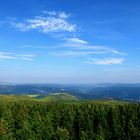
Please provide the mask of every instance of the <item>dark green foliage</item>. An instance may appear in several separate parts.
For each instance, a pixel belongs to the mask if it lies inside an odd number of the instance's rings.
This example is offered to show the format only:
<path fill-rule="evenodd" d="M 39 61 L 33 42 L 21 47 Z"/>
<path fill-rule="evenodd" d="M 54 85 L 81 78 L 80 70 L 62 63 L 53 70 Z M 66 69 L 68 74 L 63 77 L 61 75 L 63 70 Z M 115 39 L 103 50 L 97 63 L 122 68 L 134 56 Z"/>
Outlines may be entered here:
<path fill-rule="evenodd" d="M 136 104 L 116 104 L 114 105 L 89 102 L 75 103 L 48 103 L 42 102 L 29 101 L 25 102 L 0 102 L 0 140 L 140 140 L 140 105 Z"/>

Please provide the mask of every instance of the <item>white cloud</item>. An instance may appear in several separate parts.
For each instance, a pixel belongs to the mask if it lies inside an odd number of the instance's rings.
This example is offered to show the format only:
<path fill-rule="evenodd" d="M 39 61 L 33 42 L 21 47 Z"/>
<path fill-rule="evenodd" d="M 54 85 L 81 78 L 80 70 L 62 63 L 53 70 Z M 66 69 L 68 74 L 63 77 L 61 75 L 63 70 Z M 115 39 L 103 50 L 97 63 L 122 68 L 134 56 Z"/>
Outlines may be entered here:
<path fill-rule="evenodd" d="M 33 61 L 36 56 L 31 54 L 18 55 L 10 53 L 6 53 L 0 52 L 0 61 L 7 60 L 20 60 Z"/>
<path fill-rule="evenodd" d="M 124 58 L 106 58 L 102 59 L 92 59 L 89 61 L 84 62 L 84 63 L 91 64 L 105 65 L 119 64 L 123 64 L 122 63 L 124 60 Z"/>
<path fill-rule="evenodd" d="M 31 61 L 35 60 L 33 59 L 35 58 L 27 57 L 24 57 L 20 58 L 20 60 Z"/>
<path fill-rule="evenodd" d="M 16 57 L 11 55 L 8 53 L 6 53 L 0 52 L 0 60 L 12 59 L 16 59 Z"/>
<path fill-rule="evenodd" d="M 31 58 L 36 56 L 37 55 L 29 54 L 21 54 L 23 55 L 19 55 L 17 56 L 24 57 L 30 57 Z"/>
<path fill-rule="evenodd" d="M 103 46 L 90 45 L 87 41 L 77 38 L 64 38 L 65 42 L 61 44 L 58 45 L 57 44 L 55 49 L 58 48 L 62 48 L 60 49 L 65 51 L 63 51 L 57 50 L 49 52 L 48 54 L 50 55 L 59 56 L 86 56 L 90 55 L 91 58 L 94 55 L 102 55 L 104 54 L 114 56 L 124 55 L 124 53 L 117 50 L 109 47 Z"/>
<path fill-rule="evenodd" d="M 91 51 L 102 52 L 103 54 L 103 51 L 106 55 L 106 53 L 111 54 L 122 55 L 126 54 L 125 53 L 112 48 L 106 46 L 92 45 L 86 41 L 84 40 L 82 40 L 78 38 L 67 38 L 66 40 L 65 38 L 65 43 L 61 44 L 61 46 L 65 47 L 69 48 L 68 47 L 77 51 L 77 50 L 81 51 L 86 50 Z"/>
<path fill-rule="evenodd" d="M 67 42 L 63 45 L 72 46 L 80 46 L 87 45 L 89 43 L 87 41 L 79 39 L 80 38 L 67 38 L 66 41 Z"/>
<path fill-rule="evenodd" d="M 57 12 L 55 11 L 43 11 L 44 14 L 49 14 L 47 15 L 53 16 L 57 15 Z"/>
<path fill-rule="evenodd" d="M 43 13 L 51 16 L 56 16 L 60 18 L 65 19 L 71 16 L 71 14 L 68 14 L 64 12 L 60 11 L 43 11 Z"/>
<path fill-rule="evenodd" d="M 76 57 L 83 56 L 83 58 L 91 58 L 89 61 L 86 61 L 82 63 L 92 64 L 105 65 L 122 64 L 124 60 L 124 58 L 120 58 L 120 56 L 124 55 L 125 53 L 122 52 L 112 48 L 104 46 L 98 46 L 90 45 L 87 41 L 79 39 L 80 38 L 67 38 L 66 40 L 65 38 L 65 43 L 61 44 L 60 48 L 61 47 L 63 47 L 64 51 L 56 50 L 58 51 L 53 51 L 48 53 L 49 55 L 58 56 L 66 57 L 67 56 L 72 57 L 72 56 Z M 95 54 L 96 55 L 104 57 L 103 59 L 93 59 L 94 56 L 95 58 Z M 112 56 L 115 56 L 115 58 L 112 58 Z M 110 58 L 107 57 L 110 56 Z"/>
<path fill-rule="evenodd" d="M 71 15 L 69 14 L 64 13 L 66 12 L 57 12 L 53 11 L 51 12 L 45 12 L 48 14 L 45 16 L 37 16 L 33 18 L 29 19 L 27 19 L 23 22 L 10 22 L 11 25 L 22 31 L 29 31 L 35 29 L 40 31 L 44 33 L 55 32 L 75 32 L 77 28 L 78 27 L 74 24 L 72 24 L 68 21 L 68 17 Z"/>
<path fill-rule="evenodd" d="M 65 19 L 71 16 L 71 14 L 67 14 L 64 12 L 59 12 L 58 16 L 63 19 Z"/>
<path fill-rule="evenodd" d="M 55 52 L 51 52 L 47 53 L 50 55 L 59 56 L 83 56 L 94 55 L 98 55 L 105 54 L 108 52 L 102 51 L 53 51 Z"/>
<path fill-rule="evenodd" d="M 20 55 L 17 56 L 21 57 L 18 59 L 28 61 L 33 61 L 36 56 L 37 55 L 29 54 L 24 54 Z"/>

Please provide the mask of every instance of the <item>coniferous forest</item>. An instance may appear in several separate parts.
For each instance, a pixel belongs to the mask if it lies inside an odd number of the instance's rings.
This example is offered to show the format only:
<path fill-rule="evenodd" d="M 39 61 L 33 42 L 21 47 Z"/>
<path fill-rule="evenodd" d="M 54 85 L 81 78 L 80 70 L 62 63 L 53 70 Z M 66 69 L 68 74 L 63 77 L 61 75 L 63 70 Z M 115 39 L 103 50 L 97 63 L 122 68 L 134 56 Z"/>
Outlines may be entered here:
<path fill-rule="evenodd" d="M 126 103 L 122 104 L 118 103 L 101 103 L 105 101 L 97 102 L 75 102 L 71 103 L 65 102 L 50 102 L 50 103 L 30 101 L 22 101 L 18 102 L 0 102 L 0 140 L 140 140 L 140 105 L 138 104 Z"/>

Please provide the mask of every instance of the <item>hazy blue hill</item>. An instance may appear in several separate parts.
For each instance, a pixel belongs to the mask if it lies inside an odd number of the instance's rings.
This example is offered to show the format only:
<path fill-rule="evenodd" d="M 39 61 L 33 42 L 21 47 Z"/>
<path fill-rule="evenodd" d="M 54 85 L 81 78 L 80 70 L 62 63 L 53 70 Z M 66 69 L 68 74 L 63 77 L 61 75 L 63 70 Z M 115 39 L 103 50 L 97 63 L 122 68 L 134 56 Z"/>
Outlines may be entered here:
<path fill-rule="evenodd" d="M 110 99 L 110 98 L 122 100 L 135 101 L 139 101 L 140 97 L 140 84 L 111 84 L 105 83 L 101 84 L 81 84 L 77 85 L 63 84 L 18 84 L 13 85 L 3 84 L 0 85 L 0 94 L 15 94 L 19 95 L 38 94 L 39 96 L 38 98 L 46 97 L 52 93 L 68 93 L 77 97 L 80 99 L 100 99 L 98 100 L 106 99 Z"/>

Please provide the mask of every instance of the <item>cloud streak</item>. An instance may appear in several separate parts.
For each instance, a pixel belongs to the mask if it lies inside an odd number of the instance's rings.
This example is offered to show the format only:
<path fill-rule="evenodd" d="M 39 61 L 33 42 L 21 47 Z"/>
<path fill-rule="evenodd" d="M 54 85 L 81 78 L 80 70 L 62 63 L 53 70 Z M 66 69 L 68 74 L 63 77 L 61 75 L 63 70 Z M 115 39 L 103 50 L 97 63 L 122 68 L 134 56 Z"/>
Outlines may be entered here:
<path fill-rule="evenodd" d="M 106 46 L 92 45 L 86 41 L 78 38 L 69 38 L 64 40 L 66 40 L 66 42 L 62 44 L 61 45 L 61 46 L 71 48 L 75 50 L 83 50 L 81 51 L 85 50 L 94 51 L 98 52 L 97 51 L 106 53 L 115 54 L 125 55 L 125 53 L 114 49 Z"/>
<path fill-rule="evenodd" d="M 61 51 L 57 52 L 51 52 L 47 53 L 50 55 L 59 56 L 85 56 L 97 54 L 99 55 L 100 54 L 104 54 L 107 52 L 101 51 Z"/>
<path fill-rule="evenodd" d="M 88 42 L 84 40 L 77 38 L 69 38 L 65 39 L 66 41 L 64 45 L 73 46 L 84 46 L 88 44 Z"/>
<path fill-rule="evenodd" d="M 90 64 L 103 65 L 107 65 L 118 64 L 122 64 L 122 63 L 124 60 L 124 58 L 105 58 L 103 59 L 92 59 L 89 61 L 84 62 L 82 63 Z"/>
<path fill-rule="evenodd" d="M 21 58 L 18 59 L 28 61 L 33 61 L 35 59 L 36 55 L 30 54 L 21 54 L 23 55 L 19 55 L 17 56 Z"/>
<path fill-rule="evenodd" d="M 9 54 L 11 53 L 6 53 L 0 52 L 0 60 L 6 60 L 10 59 L 8 60 L 12 59 L 16 59 L 16 57 L 11 55 Z"/>
<path fill-rule="evenodd" d="M 109 47 L 104 46 L 92 45 L 86 41 L 78 38 L 68 38 L 63 40 L 65 40 L 65 42 L 64 43 L 60 45 L 61 49 L 61 51 L 59 50 L 53 51 L 48 53 L 49 55 L 58 56 L 66 57 L 67 56 L 71 57 L 73 56 L 75 57 L 84 56 L 82 57 L 86 59 L 89 58 L 91 59 L 89 61 L 85 61 L 84 63 L 89 64 L 107 65 L 122 64 L 124 61 L 125 59 L 121 57 L 127 54 L 125 53 L 120 51 Z M 63 51 L 62 51 L 62 47 L 65 50 Z M 99 58 L 100 55 L 102 59 Z M 98 54 L 98 58 L 94 58 L 97 57 Z M 113 59 L 112 57 L 113 55 Z"/>
<path fill-rule="evenodd" d="M 33 61 L 36 56 L 34 55 L 25 54 L 21 55 L 17 55 L 10 53 L 6 53 L 0 52 L 0 61 L 9 60 L 22 60 L 29 61 Z"/>
<path fill-rule="evenodd" d="M 63 44 L 57 45 L 57 48 L 61 48 L 61 50 L 63 49 L 66 51 L 53 51 L 48 54 L 52 55 L 65 56 L 70 56 L 74 55 L 75 56 L 84 55 L 84 56 L 86 55 L 101 54 L 119 55 L 125 55 L 125 53 L 109 47 L 104 46 L 92 45 L 87 42 L 87 41 L 77 38 L 68 38 L 63 40 L 65 40 L 65 42 Z"/>

